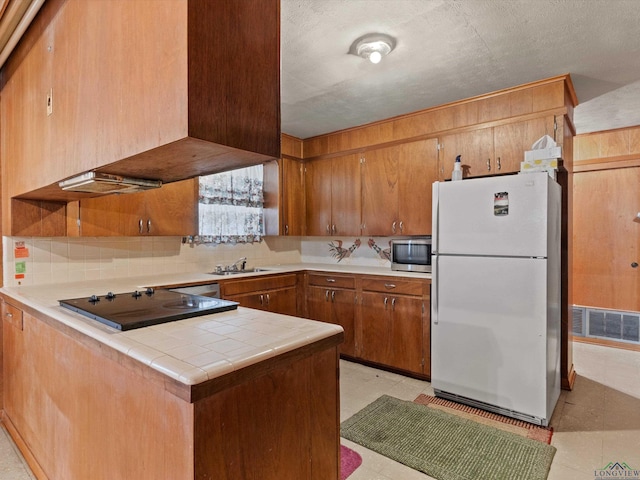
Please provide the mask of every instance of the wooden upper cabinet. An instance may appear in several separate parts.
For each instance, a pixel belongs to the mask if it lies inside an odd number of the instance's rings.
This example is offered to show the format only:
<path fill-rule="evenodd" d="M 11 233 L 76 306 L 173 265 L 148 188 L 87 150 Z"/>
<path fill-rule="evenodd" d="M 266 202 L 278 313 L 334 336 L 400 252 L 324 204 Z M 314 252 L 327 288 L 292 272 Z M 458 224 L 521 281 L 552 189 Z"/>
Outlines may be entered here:
<path fill-rule="evenodd" d="M 363 199 L 362 210 L 363 233 L 370 235 L 418 235 L 431 233 L 431 185 L 437 178 L 437 139 L 428 139 L 370 151 L 366 152 L 362 170 Z"/>
<path fill-rule="evenodd" d="M 164 185 L 159 189 L 134 194 L 112 195 L 81 200 L 79 211 L 79 235 L 84 236 L 116 236 L 161 235 L 181 236 L 198 234 L 198 183 L 196 178 Z"/>
<path fill-rule="evenodd" d="M 360 154 L 351 154 L 326 160 L 311 161 L 306 164 L 305 181 L 307 235 L 313 236 L 322 235 L 360 235 L 361 205 Z"/>
<path fill-rule="evenodd" d="M 111 0 L 107 2 L 48 0 L 3 68 L 0 146 L 6 174 L 2 186 L 4 201 L 13 198 L 67 202 L 88 196 L 61 191 L 58 181 L 91 170 L 133 177 L 159 179 L 166 183 L 259 163 L 280 157 L 280 0 L 166 0 Z M 3 216 L 3 233 L 11 234 L 11 210 L 7 208 Z M 47 115 L 47 95 L 52 97 L 53 112 Z"/>
<path fill-rule="evenodd" d="M 450 180 L 456 157 L 460 154 L 463 173 L 463 178 L 467 178 L 492 174 L 493 144 L 493 131 L 490 127 L 481 129 L 456 133 L 440 137 L 440 145 L 439 180 Z"/>
<path fill-rule="evenodd" d="M 539 139 L 545 135 L 548 135 L 554 138 L 554 125 L 555 119 L 553 115 L 550 115 L 520 122 L 516 122 L 493 127 L 494 139 L 494 156 L 495 160 L 494 164 L 496 168 L 495 173 L 508 173 L 520 171 L 521 162 L 524 162 L 524 152 L 531 149 L 532 145 Z"/>

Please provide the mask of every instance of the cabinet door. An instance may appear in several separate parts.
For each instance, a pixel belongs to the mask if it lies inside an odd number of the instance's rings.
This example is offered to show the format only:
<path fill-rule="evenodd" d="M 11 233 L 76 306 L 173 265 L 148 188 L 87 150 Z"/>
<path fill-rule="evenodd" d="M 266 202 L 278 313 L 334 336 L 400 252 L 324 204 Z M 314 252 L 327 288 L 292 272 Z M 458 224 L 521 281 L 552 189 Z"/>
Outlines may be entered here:
<path fill-rule="evenodd" d="M 391 304 L 386 306 L 390 309 L 392 319 L 390 323 L 390 339 L 391 345 L 389 363 L 393 367 L 417 373 L 423 373 L 423 324 L 422 320 L 423 310 L 423 302 L 421 297 L 395 296 L 390 299 Z"/>
<path fill-rule="evenodd" d="M 322 160 L 318 160 L 307 163 L 305 167 L 305 188 L 306 210 L 306 223 L 307 235 L 312 236 L 326 235 L 330 233 L 331 217 L 331 172 L 332 170 L 331 161 Z"/>
<path fill-rule="evenodd" d="M 520 171 L 520 165 L 524 158 L 524 151 L 530 150 L 533 143 L 544 135 L 554 136 L 554 116 L 547 116 L 526 121 L 502 125 L 497 126 L 493 128 L 494 136 L 494 156 L 495 160 L 494 167 L 494 173 L 498 174 L 503 173 L 510 173 Z"/>
<path fill-rule="evenodd" d="M 367 152 L 362 168 L 362 187 L 363 191 L 362 212 L 363 234 L 370 235 L 393 235 L 399 233 L 398 218 L 398 165 L 399 147 L 388 147 Z"/>
<path fill-rule="evenodd" d="M 450 179 L 453 168 L 457 155 L 461 155 L 461 160 L 463 171 L 463 178 L 468 178 L 492 174 L 494 169 L 493 128 L 486 128 L 443 136 L 440 140 L 439 167 L 439 180 Z"/>
<path fill-rule="evenodd" d="M 152 222 L 147 224 L 148 228 L 147 233 L 151 235 L 170 235 L 181 236 L 198 234 L 198 179 L 195 178 L 163 185 L 160 189 L 145 192 L 146 220 Z"/>
<path fill-rule="evenodd" d="M 330 322 L 342 326 L 344 330 L 344 341 L 339 348 L 340 353 L 354 357 L 356 349 L 355 344 L 355 305 L 356 295 L 354 290 L 333 289 L 330 294 L 330 298 L 332 309 Z"/>
<path fill-rule="evenodd" d="M 399 235 L 430 235 L 432 228 L 432 183 L 437 180 L 437 139 L 430 139 L 422 141 L 409 143 L 399 146 L 398 171 L 398 203 Z"/>
<path fill-rule="evenodd" d="M 360 159 L 359 153 L 333 158 L 331 162 L 332 173 L 331 178 L 331 235 L 360 235 L 361 215 L 361 192 Z"/>
<path fill-rule="evenodd" d="M 149 235 L 173 235 L 177 236 L 197 234 L 197 178 L 167 184 L 158 189 L 133 194 L 111 195 L 80 200 L 80 208 L 81 236 L 126 236 Z"/>
<path fill-rule="evenodd" d="M 307 316 L 311 319 L 328 323 L 331 323 L 332 319 L 331 303 L 330 301 L 331 289 L 323 287 L 309 286 L 306 292 Z"/>
<path fill-rule="evenodd" d="M 640 204 L 640 167 L 575 173 L 573 179 L 573 303 L 579 305 L 618 310 L 640 311 L 640 267 L 633 267 L 632 263 L 640 264 L 640 225 L 636 220 Z"/>
<path fill-rule="evenodd" d="M 361 322 L 361 335 L 360 356 L 362 359 L 382 364 L 388 365 L 391 357 L 390 350 L 391 346 L 390 331 L 390 321 L 389 308 L 390 296 L 383 294 L 368 292 L 363 292 L 361 296 L 360 314 Z"/>
<path fill-rule="evenodd" d="M 300 236 L 305 235 L 305 205 L 304 164 L 301 162 L 284 158 L 281 163 L 282 167 L 281 177 L 282 205 L 281 213 L 282 217 L 282 221 L 281 234 L 285 235 Z"/>
<path fill-rule="evenodd" d="M 295 316 L 298 315 L 297 308 L 297 291 L 296 287 L 274 290 L 269 290 L 263 293 L 266 304 L 266 310 L 276 313 Z"/>

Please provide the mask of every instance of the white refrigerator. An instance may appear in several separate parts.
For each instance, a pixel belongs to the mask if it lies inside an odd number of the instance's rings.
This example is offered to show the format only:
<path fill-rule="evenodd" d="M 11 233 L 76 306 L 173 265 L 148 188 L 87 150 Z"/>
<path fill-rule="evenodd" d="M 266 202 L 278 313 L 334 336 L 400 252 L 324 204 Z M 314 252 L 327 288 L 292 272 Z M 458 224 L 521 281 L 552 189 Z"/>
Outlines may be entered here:
<path fill-rule="evenodd" d="M 560 393 L 560 252 L 561 188 L 546 172 L 433 183 L 431 352 L 431 382 L 437 396 L 541 425 L 547 426 Z"/>

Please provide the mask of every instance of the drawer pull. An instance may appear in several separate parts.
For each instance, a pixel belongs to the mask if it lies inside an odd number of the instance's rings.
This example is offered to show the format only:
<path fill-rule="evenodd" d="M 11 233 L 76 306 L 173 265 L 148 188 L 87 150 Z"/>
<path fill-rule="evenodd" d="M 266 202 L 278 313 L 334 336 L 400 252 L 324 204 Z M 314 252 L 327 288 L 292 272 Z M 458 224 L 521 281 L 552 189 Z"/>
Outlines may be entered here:
<path fill-rule="evenodd" d="M 396 288 L 396 285 L 395 284 L 385 283 L 385 288 L 390 289 Z"/>
<path fill-rule="evenodd" d="M 326 281 L 330 283 L 334 283 L 337 281 L 333 278 L 327 278 Z"/>
<path fill-rule="evenodd" d="M 6 317 L 11 318 L 13 318 L 13 314 L 8 312 L 6 313 Z"/>

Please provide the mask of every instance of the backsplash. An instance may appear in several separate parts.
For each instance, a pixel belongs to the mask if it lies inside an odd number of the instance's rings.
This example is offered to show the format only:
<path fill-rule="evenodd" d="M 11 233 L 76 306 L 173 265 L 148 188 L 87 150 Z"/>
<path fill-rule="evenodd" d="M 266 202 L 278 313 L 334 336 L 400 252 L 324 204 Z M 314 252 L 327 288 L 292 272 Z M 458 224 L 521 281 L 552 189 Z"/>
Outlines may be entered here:
<path fill-rule="evenodd" d="M 347 265 L 390 267 L 389 254 L 390 237 L 350 237 L 346 238 L 273 236 L 264 238 L 262 242 L 253 244 L 219 245 L 191 245 L 182 243 L 182 237 L 99 237 L 83 238 L 61 237 L 50 238 L 32 237 L 3 237 L 4 286 L 33 285 L 42 285 L 61 282 L 130 277 L 154 274 L 205 272 L 214 270 L 217 264 L 228 265 L 243 257 L 247 257 L 247 267 L 305 262 Z"/>
<path fill-rule="evenodd" d="M 306 263 L 328 263 L 346 265 L 390 267 L 390 243 L 391 237 L 360 237 L 352 238 L 316 237 L 304 237 L 301 242 L 301 253 L 302 261 Z"/>
<path fill-rule="evenodd" d="M 50 238 L 28 237 L 3 237 L 4 286 L 48 284 L 58 282 L 130 277 L 153 274 L 205 272 L 214 270 L 217 264 L 228 265 L 243 257 L 247 257 L 247 267 L 300 262 L 300 237 L 265 237 L 262 242 L 253 244 L 219 245 L 190 245 L 182 243 L 182 237 L 114 237 L 76 238 L 62 237 Z"/>

